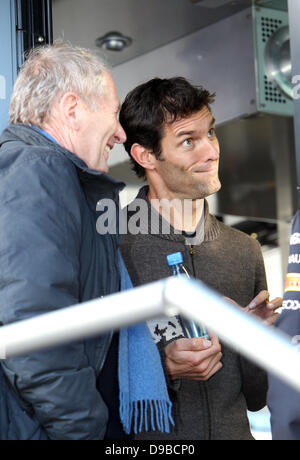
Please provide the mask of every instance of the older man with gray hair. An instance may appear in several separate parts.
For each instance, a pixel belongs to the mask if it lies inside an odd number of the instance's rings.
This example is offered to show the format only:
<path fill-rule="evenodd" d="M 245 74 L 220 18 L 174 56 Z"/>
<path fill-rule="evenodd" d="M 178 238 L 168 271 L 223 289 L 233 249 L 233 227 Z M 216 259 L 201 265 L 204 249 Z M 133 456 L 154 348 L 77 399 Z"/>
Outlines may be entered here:
<path fill-rule="evenodd" d="M 95 228 L 97 201 L 103 197 L 116 198 L 120 185 L 106 175 L 108 155 L 114 144 L 124 142 L 126 136 L 117 118 L 119 101 L 112 78 L 102 62 L 88 51 L 63 44 L 33 49 L 20 71 L 14 87 L 10 109 L 10 124 L 2 134 L 0 141 L 0 172 L 1 176 L 0 197 L 1 207 L 0 230 L 1 234 L 0 251 L 0 320 L 6 324 L 119 291 L 119 274 L 116 262 L 119 235 L 99 236 Z M 83 342 L 2 362 L 3 371 L 21 399 L 38 420 L 43 430 L 39 436 L 51 439 L 99 439 L 105 437 L 109 418 L 107 406 L 97 381 L 105 362 L 111 339 L 109 334 L 94 342 Z M 110 378 L 114 383 L 117 374 L 112 364 Z"/>
<path fill-rule="evenodd" d="M 86 50 L 64 44 L 36 48 L 29 55 L 18 75 L 11 100 L 10 113 L 10 124 L 4 131 L 0 139 L 0 234 L 0 320 L 4 325 L 119 291 L 122 281 L 121 257 L 118 251 L 119 234 L 99 235 L 96 230 L 97 204 L 101 199 L 112 199 L 118 204 L 118 192 L 123 185 L 108 176 L 108 156 L 115 143 L 124 143 L 126 136 L 118 120 L 119 102 L 114 83 L 109 72 L 97 56 Z M 17 434 L 17 428 L 8 426 L 8 432 L 1 437 L 12 439 L 126 439 L 119 415 L 118 348 L 118 334 L 108 333 L 96 338 L 16 358 L 0 361 L 0 383 L 6 378 L 28 417 Z M 25 423 L 30 426 L 24 434 Z"/>

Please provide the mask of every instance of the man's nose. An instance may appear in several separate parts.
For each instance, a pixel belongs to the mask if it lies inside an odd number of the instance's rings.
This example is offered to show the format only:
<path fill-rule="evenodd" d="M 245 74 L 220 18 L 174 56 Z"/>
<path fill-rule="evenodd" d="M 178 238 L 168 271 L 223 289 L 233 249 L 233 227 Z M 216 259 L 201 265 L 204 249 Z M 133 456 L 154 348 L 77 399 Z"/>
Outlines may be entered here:
<path fill-rule="evenodd" d="M 127 137 L 125 132 L 120 123 L 119 121 L 118 124 L 117 129 L 114 135 L 114 139 L 115 143 L 121 144 L 125 142 Z"/>
<path fill-rule="evenodd" d="M 205 148 L 204 146 L 206 160 L 218 160 L 220 155 L 220 150 L 218 141 L 212 142 L 208 139 L 205 142 Z"/>

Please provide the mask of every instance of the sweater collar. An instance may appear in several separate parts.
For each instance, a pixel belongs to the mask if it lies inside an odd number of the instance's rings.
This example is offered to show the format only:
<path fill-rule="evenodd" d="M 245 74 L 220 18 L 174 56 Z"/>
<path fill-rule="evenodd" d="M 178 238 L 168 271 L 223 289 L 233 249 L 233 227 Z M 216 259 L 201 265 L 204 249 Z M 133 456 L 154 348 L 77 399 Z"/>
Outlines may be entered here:
<path fill-rule="evenodd" d="M 187 239 L 187 235 L 173 228 L 156 210 L 151 204 L 148 199 L 149 186 L 147 185 L 140 189 L 136 198 L 129 206 L 129 211 L 134 210 L 138 200 L 143 200 L 147 202 L 148 216 L 147 223 L 149 228 L 141 228 L 142 233 L 150 232 L 156 236 L 164 239 L 182 241 Z M 197 228 L 196 235 L 195 237 L 188 237 L 192 244 L 201 244 L 202 241 L 206 242 L 215 240 L 219 236 L 220 230 L 220 226 L 217 219 L 209 213 L 209 206 L 206 198 L 204 201 L 204 211 Z M 165 227 L 163 226 L 171 228 L 169 232 L 164 233 L 159 230 Z M 141 227 L 143 227 L 143 223 L 141 221 Z"/>

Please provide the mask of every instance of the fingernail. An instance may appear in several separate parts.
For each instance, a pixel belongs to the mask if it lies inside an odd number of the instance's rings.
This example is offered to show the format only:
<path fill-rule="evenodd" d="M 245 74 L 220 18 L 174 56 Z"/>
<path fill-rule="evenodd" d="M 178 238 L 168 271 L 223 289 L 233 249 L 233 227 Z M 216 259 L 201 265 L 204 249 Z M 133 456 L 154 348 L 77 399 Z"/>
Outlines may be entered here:
<path fill-rule="evenodd" d="M 253 301 L 247 306 L 251 309 L 252 309 L 256 307 L 256 303 Z"/>
<path fill-rule="evenodd" d="M 204 339 L 203 342 L 203 344 L 205 348 L 209 348 L 211 345 L 211 341 Z"/>

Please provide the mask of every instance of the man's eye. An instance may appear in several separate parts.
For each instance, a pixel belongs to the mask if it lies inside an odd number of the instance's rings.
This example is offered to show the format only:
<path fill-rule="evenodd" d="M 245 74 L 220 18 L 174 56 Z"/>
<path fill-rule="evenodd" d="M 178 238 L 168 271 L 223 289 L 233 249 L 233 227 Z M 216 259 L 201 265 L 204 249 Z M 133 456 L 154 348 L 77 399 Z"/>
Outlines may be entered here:
<path fill-rule="evenodd" d="M 208 137 L 211 138 L 215 136 L 216 135 L 215 128 L 211 128 L 208 133 Z"/>
<path fill-rule="evenodd" d="M 191 138 L 189 138 L 185 140 L 184 139 L 183 144 L 184 146 L 191 147 L 193 144 L 193 139 Z"/>

